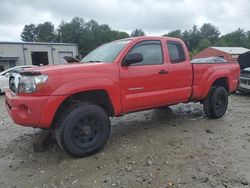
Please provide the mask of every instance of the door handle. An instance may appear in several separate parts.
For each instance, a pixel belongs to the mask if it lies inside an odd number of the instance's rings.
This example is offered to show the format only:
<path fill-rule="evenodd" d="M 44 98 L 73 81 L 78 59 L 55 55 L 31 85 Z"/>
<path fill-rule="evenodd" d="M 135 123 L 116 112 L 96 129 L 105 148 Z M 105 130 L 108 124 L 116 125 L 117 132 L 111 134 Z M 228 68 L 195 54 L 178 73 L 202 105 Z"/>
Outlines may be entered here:
<path fill-rule="evenodd" d="M 159 71 L 159 74 L 168 74 L 168 71 L 167 71 L 163 69 Z"/>

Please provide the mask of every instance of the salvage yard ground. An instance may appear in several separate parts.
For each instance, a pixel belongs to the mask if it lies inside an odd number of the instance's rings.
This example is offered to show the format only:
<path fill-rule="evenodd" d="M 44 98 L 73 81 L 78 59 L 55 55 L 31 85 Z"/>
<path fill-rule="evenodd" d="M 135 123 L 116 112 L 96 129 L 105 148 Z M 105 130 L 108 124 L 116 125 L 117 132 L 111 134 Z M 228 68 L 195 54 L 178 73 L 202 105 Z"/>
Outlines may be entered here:
<path fill-rule="evenodd" d="M 41 134 L 41 130 L 16 126 L 8 116 L 4 106 L 4 95 L 0 99 L 0 187 L 19 187 L 23 188 L 34 187 L 146 187 L 230 187 L 250 187 L 250 96 L 236 95 L 230 95 L 229 109 L 223 118 L 216 120 L 212 120 L 205 118 L 201 104 L 183 104 L 171 107 L 140 112 L 112 119 L 112 134 L 107 144 L 102 151 L 95 155 L 81 159 L 75 159 L 62 152 L 54 142 L 45 152 L 34 153 L 32 149 L 32 140 Z"/>

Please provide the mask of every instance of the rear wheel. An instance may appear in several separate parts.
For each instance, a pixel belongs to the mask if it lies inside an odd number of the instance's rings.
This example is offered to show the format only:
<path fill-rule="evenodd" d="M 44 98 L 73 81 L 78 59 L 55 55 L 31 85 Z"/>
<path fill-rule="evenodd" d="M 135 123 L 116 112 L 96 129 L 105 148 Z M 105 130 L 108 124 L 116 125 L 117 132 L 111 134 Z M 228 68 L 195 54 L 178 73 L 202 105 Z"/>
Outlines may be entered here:
<path fill-rule="evenodd" d="M 203 108 L 206 115 L 210 118 L 220 118 L 224 115 L 227 110 L 228 104 L 228 94 L 224 87 L 219 87 L 213 86 L 215 87 L 212 87 L 208 95 L 203 104 Z"/>
<path fill-rule="evenodd" d="M 66 152 L 71 155 L 75 157 L 82 157 L 90 155 L 95 153 L 103 147 L 107 141 L 110 134 L 110 121 L 108 116 L 106 112 L 100 107 L 96 105 L 88 104 L 79 104 L 65 111 L 61 116 L 55 128 L 55 133 L 56 139 L 60 147 Z"/>

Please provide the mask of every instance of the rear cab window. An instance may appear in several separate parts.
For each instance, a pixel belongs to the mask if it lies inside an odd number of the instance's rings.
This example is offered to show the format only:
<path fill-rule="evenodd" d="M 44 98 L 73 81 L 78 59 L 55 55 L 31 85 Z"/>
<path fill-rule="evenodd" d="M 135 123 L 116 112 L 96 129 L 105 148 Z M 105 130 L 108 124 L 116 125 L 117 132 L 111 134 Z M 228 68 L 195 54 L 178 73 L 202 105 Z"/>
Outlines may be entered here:
<path fill-rule="evenodd" d="M 183 46 L 180 42 L 174 41 L 167 41 L 167 45 L 169 57 L 171 63 L 181 63 L 185 61 L 186 59 L 185 52 Z"/>

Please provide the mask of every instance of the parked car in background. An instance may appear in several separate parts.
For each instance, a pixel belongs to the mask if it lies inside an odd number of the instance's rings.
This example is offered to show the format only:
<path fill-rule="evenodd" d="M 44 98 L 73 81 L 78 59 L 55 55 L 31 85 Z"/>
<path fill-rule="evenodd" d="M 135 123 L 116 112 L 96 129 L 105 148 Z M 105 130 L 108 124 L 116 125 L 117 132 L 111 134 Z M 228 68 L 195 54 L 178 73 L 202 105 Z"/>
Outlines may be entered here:
<path fill-rule="evenodd" d="M 4 93 L 9 87 L 9 77 L 14 71 L 17 72 L 23 71 L 25 68 L 29 68 L 36 67 L 38 66 L 29 65 L 26 65 L 22 66 L 17 66 L 4 71 L 0 73 L 0 93 Z"/>
<path fill-rule="evenodd" d="M 240 83 L 238 88 L 238 92 L 242 93 L 243 94 L 250 93 L 250 51 L 245 53 L 239 56 L 238 61 L 240 65 L 241 72 L 240 79 Z"/>

